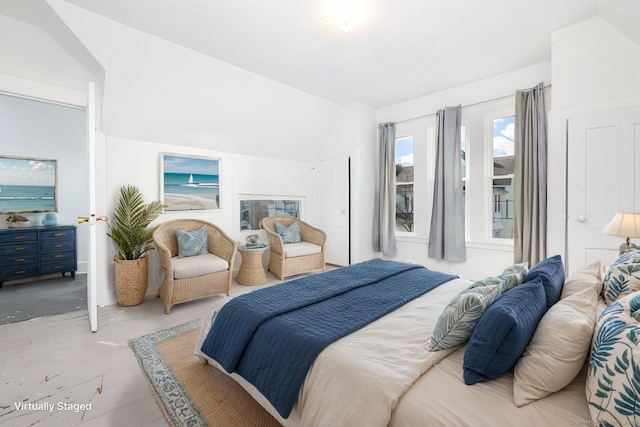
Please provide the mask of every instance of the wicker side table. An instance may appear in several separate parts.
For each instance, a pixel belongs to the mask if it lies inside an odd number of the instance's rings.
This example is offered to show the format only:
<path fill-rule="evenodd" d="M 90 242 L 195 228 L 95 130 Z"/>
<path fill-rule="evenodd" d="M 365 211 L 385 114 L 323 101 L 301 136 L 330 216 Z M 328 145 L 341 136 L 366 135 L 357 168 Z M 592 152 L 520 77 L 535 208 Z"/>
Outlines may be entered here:
<path fill-rule="evenodd" d="M 247 249 L 245 245 L 238 245 L 238 251 L 240 252 L 242 260 L 236 280 L 238 283 L 246 285 L 259 285 L 267 282 L 267 278 L 262 261 L 263 254 L 268 247 Z"/>

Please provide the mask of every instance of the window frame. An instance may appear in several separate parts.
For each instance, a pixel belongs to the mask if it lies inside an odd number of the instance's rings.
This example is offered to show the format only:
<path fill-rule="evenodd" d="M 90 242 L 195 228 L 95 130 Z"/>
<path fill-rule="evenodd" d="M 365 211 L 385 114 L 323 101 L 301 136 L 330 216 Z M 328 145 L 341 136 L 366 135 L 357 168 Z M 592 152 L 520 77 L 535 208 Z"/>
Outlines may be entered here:
<path fill-rule="evenodd" d="M 485 225 L 484 238 L 487 243 L 502 245 L 514 246 L 514 238 L 500 238 L 494 237 L 493 232 L 494 191 L 493 190 L 494 174 L 493 137 L 493 122 L 498 119 L 515 116 L 515 105 L 510 107 L 500 108 L 492 111 L 484 115 L 484 145 L 485 167 L 484 199 L 485 201 L 484 211 L 487 216 L 485 220 Z M 514 175 L 509 175 L 514 179 Z"/>

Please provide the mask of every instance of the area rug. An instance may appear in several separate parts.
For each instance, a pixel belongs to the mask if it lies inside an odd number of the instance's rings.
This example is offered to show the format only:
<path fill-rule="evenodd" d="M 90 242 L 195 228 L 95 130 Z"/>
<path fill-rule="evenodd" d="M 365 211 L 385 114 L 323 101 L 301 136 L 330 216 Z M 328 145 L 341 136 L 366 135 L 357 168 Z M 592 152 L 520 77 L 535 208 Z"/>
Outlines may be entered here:
<path fill-rule="evenodd" d="M 130 345 L 136 355 L 142 370 L 168 423 L 173 426 L 189 426 L 260 427 L 281 426 L 278 422 L 255 401 L 252 397 L 233 380 L 215 367 L 207 364 L 193 352 L 199 331 L 200 320 L 195 320 L 185 324 L 130 340 Z"/>

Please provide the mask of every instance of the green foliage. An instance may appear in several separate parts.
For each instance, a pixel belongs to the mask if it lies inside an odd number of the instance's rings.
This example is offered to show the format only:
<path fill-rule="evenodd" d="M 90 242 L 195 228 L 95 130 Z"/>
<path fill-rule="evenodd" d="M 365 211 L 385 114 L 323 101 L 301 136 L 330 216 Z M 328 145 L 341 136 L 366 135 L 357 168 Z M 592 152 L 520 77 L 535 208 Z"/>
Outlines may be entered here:
<path fill-rule="evenodd" d="M 153 241 L 152 237 L 153 229 L 148 225 L 159 216 L 164 206 L 158 201 L 145 204 L 140 192 L 137 187 L 129 185 L 121 188 L 119 199 L 114 212 L 115 222 L 115 226 L 109 225 L 109 233 L 106 234 L 113 239 L 119 251 L 119 258 L 125 260 L 135 260 L 144 257 L 149 250 L 153 249 Z"/>
<path fill-rule="evenodd" d="M 19 222 L 28 222 L 29 220 L 28 218 L 20 215 L 15 214 L 11 214 L 6 218 L 6 222 L 8 223 Z"/>

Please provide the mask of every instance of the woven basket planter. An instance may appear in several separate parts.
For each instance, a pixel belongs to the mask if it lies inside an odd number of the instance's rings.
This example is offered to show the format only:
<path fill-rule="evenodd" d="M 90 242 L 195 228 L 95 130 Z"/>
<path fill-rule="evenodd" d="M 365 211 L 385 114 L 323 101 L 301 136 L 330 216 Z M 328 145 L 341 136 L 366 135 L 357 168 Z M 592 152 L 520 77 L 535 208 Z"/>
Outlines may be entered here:
<path fill-rule="evenodd" d="M 115 273 L 115 287 L 117 298 L 119 305 L 126 307 L 138 305 L 144 301 L 146 292 L 148 285 L 148 262 L 146 257 L 136 260 L 122 260 L 114 257 Z"/>

